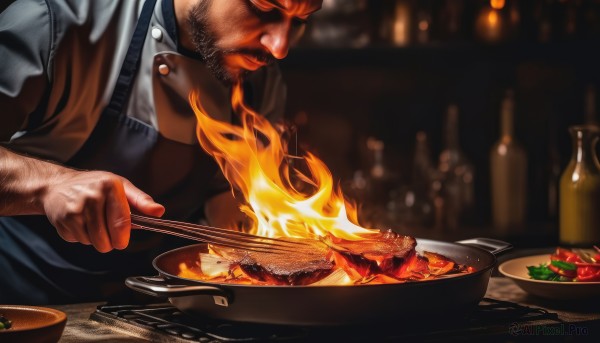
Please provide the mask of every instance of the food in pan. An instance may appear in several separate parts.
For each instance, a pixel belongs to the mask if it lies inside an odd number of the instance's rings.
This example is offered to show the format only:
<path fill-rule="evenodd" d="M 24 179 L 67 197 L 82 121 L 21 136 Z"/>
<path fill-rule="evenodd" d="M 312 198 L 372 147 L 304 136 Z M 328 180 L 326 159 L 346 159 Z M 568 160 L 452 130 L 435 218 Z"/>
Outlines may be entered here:
<path fill-rule="evenodd" d="M 527 266 L 529 276 L 533 279 L 538 280 L 565 282 L 600 282 L 600 248 L 593 246 L 594 250 L 588 249 L 570 249 L 558 247 L 554 253 L 549 256 L 550 262 L 541 264 L 537 266 Z"/>
<path fill-rule="evenodd" d="M 209 253 L 200 253 L 197 261 L 191 265 L 181 262 L 179 276 L 196 280 L 221 283 L 269 285 L 343 285 L 397 283 L 429 280 L 441 277 L 455 276 L 473 272 L 473 268 L 459 264 L 449 258 L 433 252 L 416 253 L 417 242 L 413 237 L 400 235 L 388 230 L 361 240 L 350 241 L 329 235 L 319 240 L 296 239 L 308 244 L 294 252 L 278 254 L 244 251 L 226 247 L 210 246 Z"/>
<path fill-rule="evenodd" d="M 327 246 L 315 240 L 303 239 L 288 239 L 286 240 L 306 243 L 306 245 L 299 245 L 295 250 L 288 252 L 283 256 L 279 254 L 243 251 L 241 250 L 216 246 L 211 246 L 211 251 L 226 261 L 225 263 L 238 268 L 248 277 L 254 280 L 260 280 L 272 284 L 308 284 L 317 281 L 323 277 L 328 275 L 332 272 L 334 265 L 328 257 L 328 251 Z M 201 258 L 199 263 L 203 263 Z"/>
<path fill-rule="evenodd" d="M 11 321 L 8 319 L 2 314 L 0 314 L 0 330 L 10 329 L 12 326 L 12 321 Z"/>

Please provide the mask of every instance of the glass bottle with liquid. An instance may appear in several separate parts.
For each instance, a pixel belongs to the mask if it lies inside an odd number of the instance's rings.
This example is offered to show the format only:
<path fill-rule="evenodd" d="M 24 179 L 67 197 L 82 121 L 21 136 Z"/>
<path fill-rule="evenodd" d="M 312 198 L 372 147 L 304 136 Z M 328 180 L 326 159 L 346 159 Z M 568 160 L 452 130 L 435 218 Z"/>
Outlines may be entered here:
<path fill-rule="evenodd" d="M 559 193 L 559 239 L 561 244 L 572 246 L 590 247 L 591 245 L 600 243 L 600 164 L 597 157 L 595 148 L 600 136 L 600 126 L 586 124 L 569 128 L 573 143 L 573 150 L 571 159 L 561 177 Z"/>
<path fill-rule="evenodd" d="M 527 191 L 527 159 L 525 150 L 515 138 L 514 133 L 514 94 L 512 90 L 508 90 L 502 103 L 500 124 L 501 128 L 500 139 L 495 143 L 490 152 L 490 164 L 492 204 L 492 220 L 494 228 L 502 233 L 515 232 L 523 228 L 526 215 Z"/>

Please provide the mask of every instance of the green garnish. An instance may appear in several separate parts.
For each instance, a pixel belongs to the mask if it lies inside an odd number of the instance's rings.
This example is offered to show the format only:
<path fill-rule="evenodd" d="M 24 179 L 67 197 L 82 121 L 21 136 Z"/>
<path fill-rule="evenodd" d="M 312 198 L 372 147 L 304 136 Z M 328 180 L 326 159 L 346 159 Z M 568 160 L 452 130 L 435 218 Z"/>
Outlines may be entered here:
<path fill-rule="evenodd" d="M 9 329 L 12 327 L 12 321 L 11 321 L 6 318 L 1 314 L 0 315 L 0 330 Z"/>
<path fill-rule="evenodd" d="M 553 265 L 564 270 L 576 270 L 577 268 L 575 264 L 558 260 L 554 260 L 550 262 Z"/>
<path fill-rule="evenodd" d="M 560 276 L 548 268 L 547 264 L 541 264 L 538 266 L 527 266 L 529 276 L 533 279 L 539 280 L 554 281 L 559 281 Z"/>

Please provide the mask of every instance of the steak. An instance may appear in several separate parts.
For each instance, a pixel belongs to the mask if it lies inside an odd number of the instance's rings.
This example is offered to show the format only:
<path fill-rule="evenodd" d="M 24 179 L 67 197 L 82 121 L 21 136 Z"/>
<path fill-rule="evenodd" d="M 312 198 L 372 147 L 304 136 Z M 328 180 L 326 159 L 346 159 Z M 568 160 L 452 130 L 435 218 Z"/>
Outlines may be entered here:
<path fill-rule="evenodd" d="M 223 247 L 211 246 L 211 249 L 216 253 L 237 265 L 250 277 L 254 279 L 272 284 L 281 285 L 306 285 L 317 281 L 330 274 L 333 270 L 334 264 L 330 257 L 330 251 L 328 246 L 317 240 L 303 239 L 285 238 L 285 240 L 305 243 L 294 248 L 294 251 L 282 253 L 266 253 L 241 250 Z"/>
<path fill-rule="evenodd" d="M 396 271 L 413 258 L 416 253 L 415 248 L 417 243 L 414 237 L 400 235 L 391 231 L 386 231 L 372 234 L 361 240 L 346 240 L 330 235 L 324 238 L 324 242 L 335 252 L 334 257 L 337 265 L 345 264 L 354 269 L 363 277 L 381 273 L 394 276 L 397 275 Z"/>

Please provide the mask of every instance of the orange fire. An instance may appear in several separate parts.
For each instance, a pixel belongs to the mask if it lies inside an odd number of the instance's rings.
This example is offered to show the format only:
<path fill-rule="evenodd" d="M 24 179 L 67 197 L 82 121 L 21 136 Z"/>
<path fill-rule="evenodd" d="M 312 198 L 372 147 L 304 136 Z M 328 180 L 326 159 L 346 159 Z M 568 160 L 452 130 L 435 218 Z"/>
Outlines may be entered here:
<path fill-rule="evenodd" d="M 356 206 L 346 202 L 340 188 L 335 186 L 330 172 L 326 165 L 313 154 L 308 153 L 302 159 L 308 167 L 310 174 L 303 173 L 296 169 L 290 168 L 287 142 L 283 140 L 280 132 L 264 117 L 256 113 L 244 104 L 242 87 L 239 82 L 234 85 L 232 92 L 232 105 L 234 110 L 240 117 L 242 125 L 238 126 L 212 119 L 201 106 L 198 93 L 194 92 L 190 93 L 190 102 L 198 120 L 197 136 L 203 149 L 215 159 L 232 187 L 242 192 L 246 202 L 240 209 L 252 219 L 253 224 L 250 232 L 261 236 L 276 237 L 312 238 L 329 234 L 349 240 L 362 239 L 366 235 L 379 232 L 358 226 Z M 312 191 L 299 190 L 291 180 L 299 180 Z"/>
<path fill-rule="evenodd" d="M 213 119 L 201 106 L 198 92 L 190 93 L 190 103 L 198 119 L 197 134 L 201 147 L 215 159 L 232 187 L 243 194 L 245 202 L 241 209 L 252 221 L 251 233 L 264 237 L 321 238 L 320 244 L 327 242 L 327 248 L 322 256 L 292 256 L 291 259 L 307 257 L 306 266 L 317 266 L 308 277 L 302 279 L 306 273 L 291 272 L 283 277 L 271 274 L 268 264 L 253 263 L 249 269 L 244 265 L 247 261 L 226 257 L 210 245 L 208 253 L 201 253 L 197 262 L 192 265 L 181 263 L 179 276 L 199 280 L 243 284 L 292 284 L 333 285 L 373 284 L 406 282 L 410 280 L 423 280 L 453 271 L 460 272 L 465 271 L 462 267 L 440 255 L 433 254 L 418 256 L 414 248 L 416 241 L 412 238 L 362 227 L 358 225 L 357 208 L 345 200 L 340 188 L 335 186 L 332 176 L 326 165 L 313 154 L 292 158 L 305 164 L 309 172 L 302 172 L 291 166 L 287 143 L 282 137 L 283 132 L 278 131 L 267 119 L 253 111 L 243 103 L 243 93 L 241 83 L 236 83 L 232 90 L 232 107 L 241 118 L 241 125 L 234 125 Z M 320 258 L 324 258 L 327 262 L 320 265 Z M 310 277 L 321 277 L 326 276 L 316 281 Z M 252 259 L 261 257 L 255 253 Z"/>

